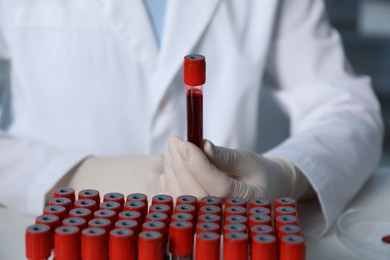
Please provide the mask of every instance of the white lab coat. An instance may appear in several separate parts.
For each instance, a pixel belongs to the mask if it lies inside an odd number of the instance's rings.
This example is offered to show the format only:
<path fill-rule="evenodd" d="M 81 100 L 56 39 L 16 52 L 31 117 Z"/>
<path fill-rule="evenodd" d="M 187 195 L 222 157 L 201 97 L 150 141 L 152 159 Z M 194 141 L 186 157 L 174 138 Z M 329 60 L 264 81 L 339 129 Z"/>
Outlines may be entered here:
<path fill-rule="evenodd" d="M 310 215 L 315 225 L 314 232 L 320 232 L 326 229 L 363 184 L 378 162 L 382 138 L 382 126 L 378 103 L 372 91 L 369 78 L 355 76 L 349 70 L 341 47 L 339 35 L 331 28 L 325 16 L 323 2 L 315 0 L 262 1 L 208 0 L 171 0 L 168 5 L 161 48 L 157 47 L 147 13 L 141 0 L 0 0 L 0 56 L 11 61 L 11 87 L 9 105 L 1 107 L 2 117 L 11 116 L 11 120 L 0 134 L 0 203 L 8 207 L 34 214 L 40 213 L 45 194 L 67 171 L 85 157 L 91 154 L 103 156 L 162 153 L 166 147 L 167 138 L 174 134 L 185 137 L 185 98 L 181 69 L 184 55 L 191 53 L 203 53 L 207 61 L 207 84 L 204 89 L 204 136 L 218 145 L 235 148 L 253 149 L 257 139 L 257 110 L 262 79 L 267 73 L 277 84 L 275 95 L 290 116 L 291 124 L 291 137 L 265 155 L 282 157 L 295 163 L 306 174 L 317 193 L 322 206 Z"/>

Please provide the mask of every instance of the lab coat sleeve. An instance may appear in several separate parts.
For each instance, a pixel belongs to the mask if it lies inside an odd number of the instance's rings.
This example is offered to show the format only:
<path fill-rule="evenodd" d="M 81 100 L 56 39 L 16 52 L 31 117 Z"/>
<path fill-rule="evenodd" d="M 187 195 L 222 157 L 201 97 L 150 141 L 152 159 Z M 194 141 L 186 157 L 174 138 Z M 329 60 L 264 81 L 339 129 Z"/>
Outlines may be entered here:
<path fill-rule="evenodd" d="M 347 204 L 356 194 L 373 171 L 380 159 L 383 129 L 379 105 L 370 85 L 370 79 L 365 76 L 357 76 L 353 74 L 345 58 L 339 34 L 331 27 L 326 17 L 324 3 L 318 0 L 288 0 L 281 2 L 272 48 L 269 58 L 268 71 L 278 87 L 275 93 L 277 99 L 289 114 L 291 136 L 280 145 L 269 151 L 264 155 L 281 157 L 290 160 L 306 175 L 317 195 L 319 203 L 302 203 L 303 225 L 309 235 L 320 236 L 326 232 Z"/>

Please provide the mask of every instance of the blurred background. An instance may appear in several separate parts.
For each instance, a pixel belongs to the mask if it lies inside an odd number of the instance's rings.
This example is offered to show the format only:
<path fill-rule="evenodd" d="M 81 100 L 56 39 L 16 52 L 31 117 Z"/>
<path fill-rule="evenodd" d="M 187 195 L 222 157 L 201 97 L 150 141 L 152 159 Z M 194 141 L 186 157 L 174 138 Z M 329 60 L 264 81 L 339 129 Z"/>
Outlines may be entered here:
<path fill-rule="evenodd" d="M 329 17 L 333 26 L 337 28 L 342 37 L 346 53 L 355 70 L 359 74 L 366 74 L 371 76 L 374 89 L 382 105 L 382 112 L 386 128 L 389 129 L 390 125 L 390 0 L 325 0 Z M 262 101 L 260 105 L 260 119 L 259 128 L 261 139 L 257 145 L 259 151 L 266 151 L 279 143 L 288 136 L 288 122 L 287 118 L 274 102 L 272 98 L 272 94 L 269 89 L 265 88 L 262 94 Z M 8 80 L 8 71 L 9 67 L 6 62 L 0 60 L 0 103 L 8 102 L 5 97 L 9 94 L 6 87 Z M 390 164 L 390 131 L 385 137 L 384 146 L 384 150 Z M 0 119 L 0 127 L 3 125 Z"/>

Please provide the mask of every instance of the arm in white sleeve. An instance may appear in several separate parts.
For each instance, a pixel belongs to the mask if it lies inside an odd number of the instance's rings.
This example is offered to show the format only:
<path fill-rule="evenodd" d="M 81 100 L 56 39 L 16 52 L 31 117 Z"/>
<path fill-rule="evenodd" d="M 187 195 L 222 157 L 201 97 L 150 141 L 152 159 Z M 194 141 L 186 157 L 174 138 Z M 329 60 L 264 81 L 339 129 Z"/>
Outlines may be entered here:
<path fill-rule="evenodd" d="M 311 211 L 301 215 L 309 217 L 302 222 L 307 224 L 310 234 L 317 236 L 325 233 L 349 201 L 354 197 L 377 165 L 381 152 L 383 129 L 379 105 L 370 85 L 369 77 L 354 75 L 349 68 L 343 52 L 342 45 L 339 35 L 330 25 L 327 19 L 323 1 L 311 0 L 281 1 L 279 17 L 269 63 L 268 71 L 277 84 L 276 97 L 290 116 L 291 128 L 291 136 L 281 144 L 264 155 L 268 156 L 280 157 L 291 161 L 304 173 L 314 189 L 320 203 L 319 207 L 307 206 Z"/>

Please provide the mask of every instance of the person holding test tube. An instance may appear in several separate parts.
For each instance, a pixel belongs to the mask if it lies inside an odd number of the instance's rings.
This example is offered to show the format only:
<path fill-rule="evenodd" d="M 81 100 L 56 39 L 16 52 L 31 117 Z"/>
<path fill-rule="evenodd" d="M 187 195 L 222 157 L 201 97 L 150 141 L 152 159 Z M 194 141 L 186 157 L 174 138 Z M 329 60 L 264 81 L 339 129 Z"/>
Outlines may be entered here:
<path fill-rule="evenodd" d="M 151 0 L 117 1 L 95 0 L 82 1 L 40 0 L 0 0 L 0 58 L 9 64 L 10 83 L 0 88 L 0 204 L 24 213 L 37 215 L 54 187 L 69 186 L 77 189 L 94 188 L 103 192 L 116 191 L 124 193 L 144 192 L 150 195 L 164 192 L 176 197 L 185 193 L 199 197 L 210 195 L 225 198 L 236 196 L 244 198 L 265 197 L 271 200 L 280 196 L 291 196 L 300 200 L 311 200 L 301 212 L 310 218 L 303 224 L 311 227 L 306 234 L 322 235 L 368 178 L 380 159 L 383 130 L 379 104 L 374 94 L 368 77 L 355 75 L 345 58 L 339 34 L 329 25 L 322 0 L 270 0 L 254 1 L 214 0 Z M 203 141 L 197 146 L 186 140 L 186 89 L 183 82 L 183 57 L 189 54 L 203 54 L 207 61 L 207 78 L 203 91 Z M 272 92 L 290 119 L 290 137 L 262 155 L 255 144 L 263 140 L 257 130 L 259 96 L 265 78 L 274 82 Z"/>

